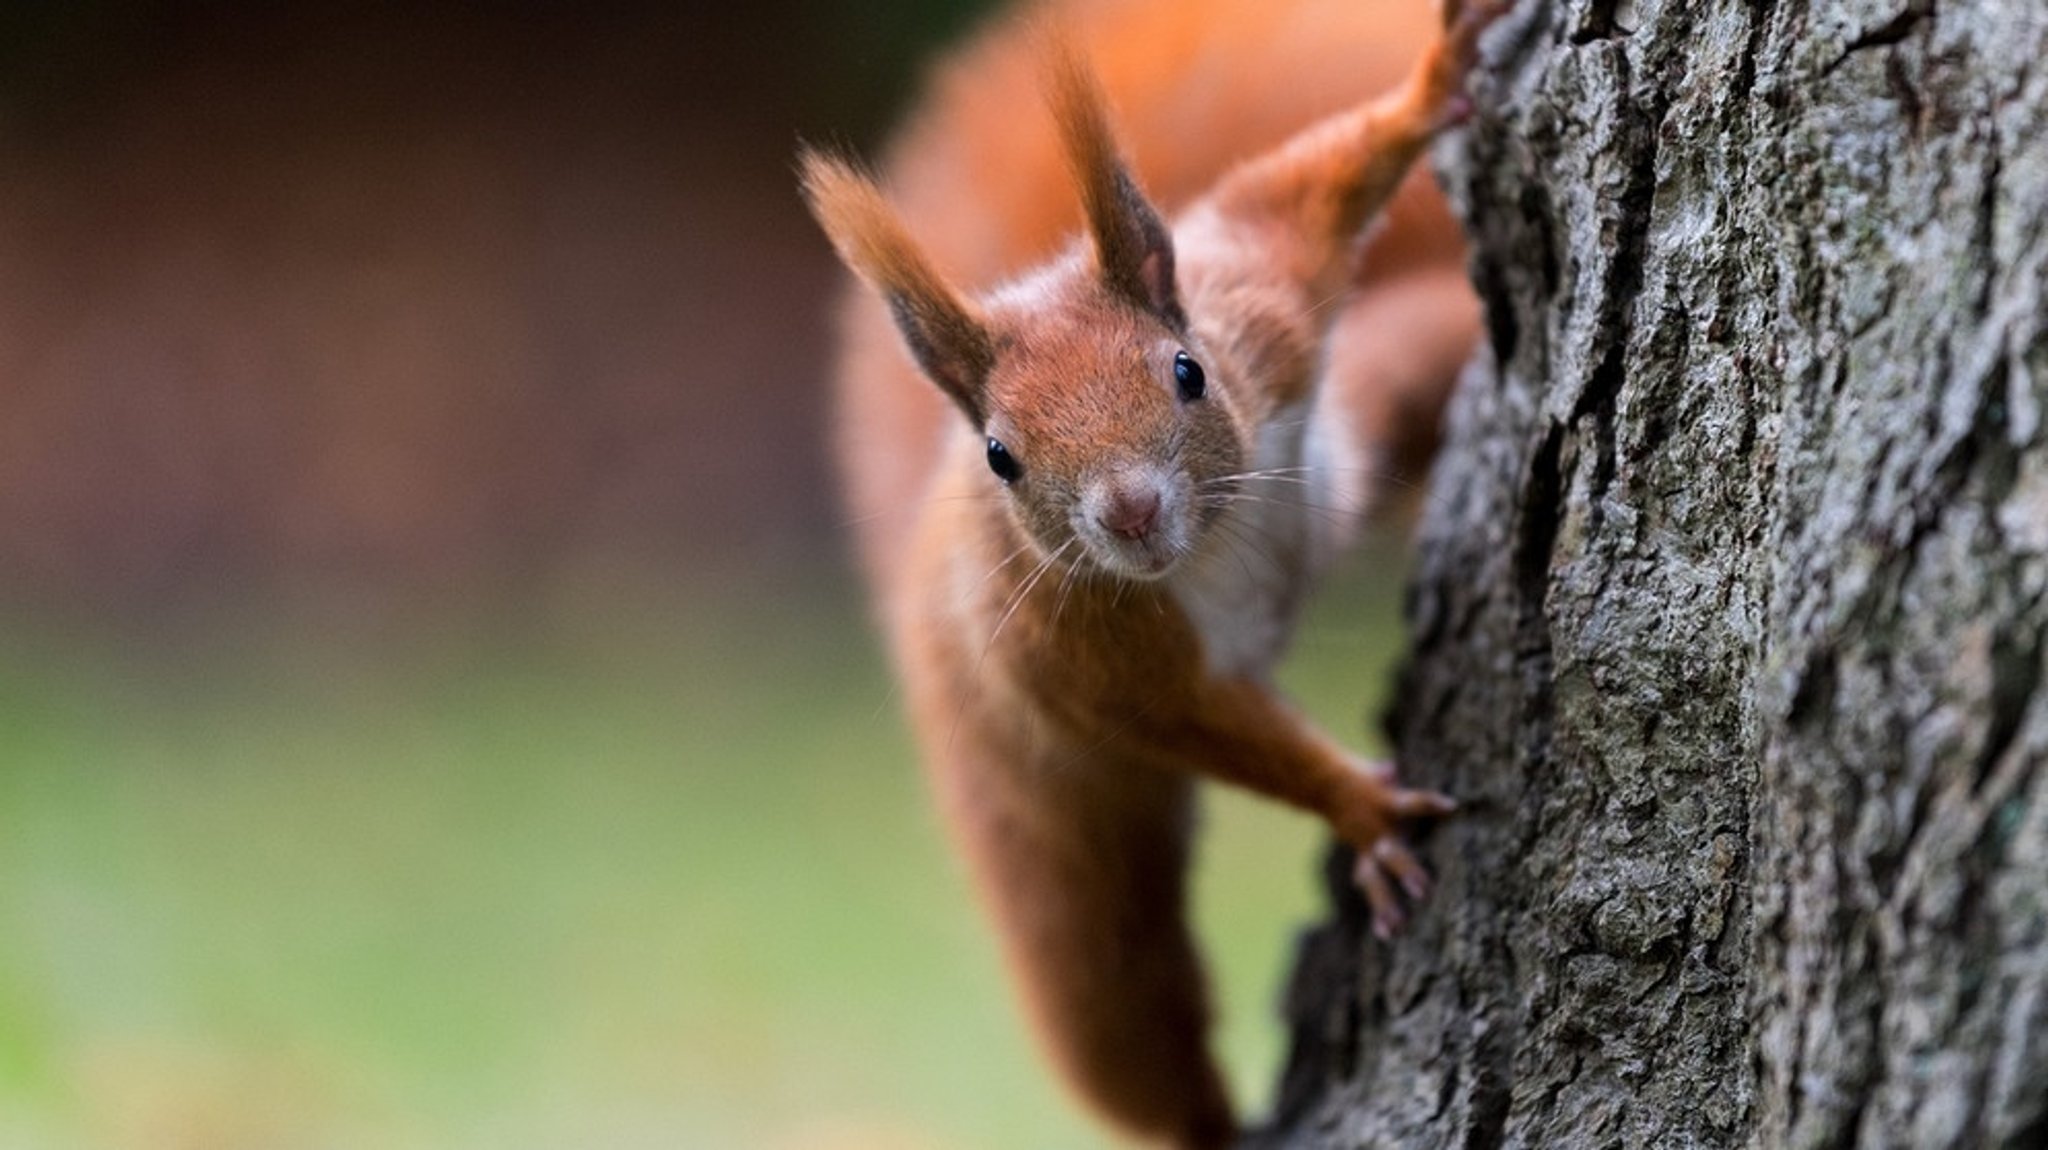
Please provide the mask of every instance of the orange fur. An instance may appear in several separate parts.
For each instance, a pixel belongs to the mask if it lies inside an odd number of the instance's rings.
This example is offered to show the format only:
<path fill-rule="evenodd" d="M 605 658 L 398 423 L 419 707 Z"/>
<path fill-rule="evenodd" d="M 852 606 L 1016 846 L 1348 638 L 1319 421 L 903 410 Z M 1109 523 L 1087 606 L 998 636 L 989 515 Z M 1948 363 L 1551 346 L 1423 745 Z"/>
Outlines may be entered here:
<path fill-rule="evenodd" d="M 934 270 L 872 182 L 845 163 L 810 152 L 802 160 L 802 181 L 805 197 L 844 261 L 871 284 L 888 305 L 918 364 L 974 421 L 983 418 L 978 387 L 993 363 L 994 352 L 985 320 L 977 307 L 965 299 Z"/>
<path fill-rule="evenodd" d="M 1045 1051 L 1085 1103 L 1132 1137 L 1183 1147 L 1227 1146 L 1236 1129 L 1231 1104 L 1205 1046 L 1210 1007 L 1184 904 L 1194 776 L 1222 779 L 1316 813 L 1360 853 L 1359 875 L 1380 927 L 1399 925 L 1398 884 L 1419 896 L 1423 871 L 1393 833 L 1402 819 L 1448 811 L 1447 799 L 1398 787 L 1291 711 L 1265 683 L 1303 593 L 1366 501 L 1357 454 L 1400 456 L 1406 439 L 1425 439 L 1448 383 L 1478 334 L 1457 231 L 1427 178 L 1405 178 L 1457 91 L 1490 7 L 1439 32 L 1418 0 L 1051 0 L 993 28 L 946 63 L 887 164 L 891 195 L 842 161 L 806 157 L 805 193 L 844 259 L 874 288 L 847 296 L 838 388 L 840 453 L 863 549 L 934 789 L 1002 937 L 1008 963 Z M 1300 507 L 1309 484 L 1346 508 L 1342 524 Z M 1357 234 L 1375 218 L 1387 224 L 1361 262 Z M 1256 476 L 1275 459 L 1300 462 L 1300 474 Z"/>

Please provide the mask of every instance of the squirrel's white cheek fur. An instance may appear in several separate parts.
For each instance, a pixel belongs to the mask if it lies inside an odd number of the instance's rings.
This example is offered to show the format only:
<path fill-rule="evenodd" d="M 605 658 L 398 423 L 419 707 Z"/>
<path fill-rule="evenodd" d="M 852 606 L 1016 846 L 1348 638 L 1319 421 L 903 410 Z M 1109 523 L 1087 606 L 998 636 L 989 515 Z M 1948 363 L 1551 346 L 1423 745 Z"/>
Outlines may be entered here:
<path fill-rule="evenodd" d="M 1216 674 L 1265 679 L 1283 653 L 1302 600 L 1324 567 L 1337 556 L 1355 531 L 1363 487 L 1356 475 L 1359 454 L 1337 418 L 1304 419 L 1309 403 L 1280 410 L 1259 432 L 1237 496 L 1205 533 L 1196 551 L 1167 578 L 1168 585 L 1200 635 L 1208 668 Z"/>

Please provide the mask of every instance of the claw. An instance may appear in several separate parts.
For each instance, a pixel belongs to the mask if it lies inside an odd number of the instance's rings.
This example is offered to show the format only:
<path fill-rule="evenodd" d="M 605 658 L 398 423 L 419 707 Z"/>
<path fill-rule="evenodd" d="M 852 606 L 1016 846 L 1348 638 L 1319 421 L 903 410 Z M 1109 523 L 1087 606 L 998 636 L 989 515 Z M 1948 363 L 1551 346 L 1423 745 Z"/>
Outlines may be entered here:
<path fill-rule="evenodd" d="M 1511 8 L 1513 0 L 1447 0 L 1438 54 L 1432 67 L 1435 111 L 1432 125 L 1438 130 L 1461 124 L 1472 115 L 1472 101 L 1462 91 L 1467 75 L 1474 69 L 1478 54 L 1478 41 L 1484 31 Z"/>
<path fill-rule="evenodd" d="M 1378 859 L 1368 854 L 1360 854 L 1354 867 L 1354 879 L 1364 895 L 1371 912 L 1372 929 L 1375 936 L 1383 941 L 1388 941 L 1406 924 L 1406 912 Z"/>
<path fill-rule="evenodd" d="M 1459 806 L 1450 796 L 1429 790 L 1399 788 L 1391 762 L 1364 763 L 1360 773 L 1371 782 L 1357 798 L 1370 816 L 1353 825 L 1347 837 L 1358 850 L 1352 877 L 1369 906 L 1374 937 L 1387 941 L 1405 926 L 1409 917 L 1408 904 L 1419 903 L 1432 889 L 1428 870 L 1389 825 L 1397 821 L 1446 816 Z"/>
<path fill-rule="evenodd" d="M 1462 125 L 1470 119 L 1474 111 L 1474 105 L 1470 95 L 1458 91 L 1446 99 L 1437 117 L 1436 128 L 1442 130 Z"/>
<path fill-rule="evenodd" d="M 1397 790 L 1393 794 L 1389 803 L 1395 813 L 1404 818 L 1442 817 L 1454 813 L 1458 808 L 1458 802 L 1450 796 L 1438 792 L 1423 790 Z"/>
<path fill-rule="evenodd" d="M 1392 874 L 1412 901 L 1419 901 L 1427 896 L 1432 882 L 1428 872 L 1401 840 L 1389 837 L 1377 844 L 1373 852 L 1382 869 Z"/>

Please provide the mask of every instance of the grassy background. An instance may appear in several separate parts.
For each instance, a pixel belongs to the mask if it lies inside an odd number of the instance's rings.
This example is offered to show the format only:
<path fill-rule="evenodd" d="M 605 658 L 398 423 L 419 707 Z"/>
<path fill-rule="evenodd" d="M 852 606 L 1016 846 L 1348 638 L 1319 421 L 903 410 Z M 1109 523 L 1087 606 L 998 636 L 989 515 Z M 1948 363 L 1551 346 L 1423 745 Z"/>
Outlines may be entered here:
<path fill-rule="evenodd" d="M 850 143 L 871 156 L 930 50 L 970 23 L 988 0 L 768 0 L 723 7 L 640 0 L 564 5 L 82 0 L 0 5 L 0 652 L 0 1150 L 214 1150 L 1063 1147 L 1098 1145 L 1023 1044 L 985 933 L 925 804 L 892 694 L 846 579 L 813 570 L 838 517 L 823 443 L 835 262 L 796 198 L 790 159 L 797 139 Z M 1240 798 L 1213 802 L 1198 896 L 1226 1013 L 1221 1043 L 1246 1104 L 1264 1099 L 1281 1053 L 1270 1011 L 1298 924 L 1315 913 L 1316 828 Z M 1334 731 L 1354 735 L 1394 642 L 1391 582 L 1353 575 L 1307 628 L 1288 681 Z"/>
<path fill-rule="evenodd" d="M 925 803 L 887 679 L 850 587 L 829 577 L 722 590 L 597 578 L 511 625 L 443 624 L 438 633 L 240 619 L 148 639 L 17 634 L 0 666 L 0 1146 L 12 1148 L 473 1147 L 1056 1147 L 1100 1144 L 1057 1096 L 1019 1034 L 982 928 Z M 1234 796 L 1212 796 L 1198 889 L 1201 920 L 1225 1009 L 1221 1044 L 1245 1104 L 1262 1105 L 1282 1052 L 1272 1009 L 1296 928 L 1317 910 L 1312 875 L 1321 837 L 1305 819 Z M 1310 710 L 1354 741 L 1397 639 L 1391 562 L 1378 555 L 1345 576 L 1308 622 L 1285 681 Z"/>

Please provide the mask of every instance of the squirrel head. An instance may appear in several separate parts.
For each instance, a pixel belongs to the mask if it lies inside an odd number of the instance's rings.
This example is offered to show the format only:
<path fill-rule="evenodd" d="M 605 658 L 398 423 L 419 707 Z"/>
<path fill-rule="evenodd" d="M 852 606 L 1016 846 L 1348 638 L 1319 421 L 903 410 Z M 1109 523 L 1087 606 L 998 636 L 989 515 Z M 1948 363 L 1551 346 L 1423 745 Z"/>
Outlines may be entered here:
<path fill-rule="evenodd" d="M 1047 84 L 1052 110 L 1085 210 L 1089 242 L 976 300 L 943 279 L 871 178 L 847 162 L 811 150 L 801 158 L 805 198 L 844 261 L 881 294 L 918 368 L 960 409 L 983 439 L 992 485 L 1003 489 L 1012 517 L 1042 556 L 1130 579 L 1160 579 L 1192 552 L 1226 503 L 1249 452 L 1245 433 L 1231 398 L 1231 384 L 1200 349 L 1177 290 L 1173 236 L 1118 154 L 1095 78 L 1068 44 L 1048 37 Z"/>

